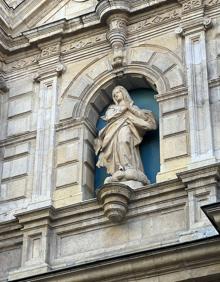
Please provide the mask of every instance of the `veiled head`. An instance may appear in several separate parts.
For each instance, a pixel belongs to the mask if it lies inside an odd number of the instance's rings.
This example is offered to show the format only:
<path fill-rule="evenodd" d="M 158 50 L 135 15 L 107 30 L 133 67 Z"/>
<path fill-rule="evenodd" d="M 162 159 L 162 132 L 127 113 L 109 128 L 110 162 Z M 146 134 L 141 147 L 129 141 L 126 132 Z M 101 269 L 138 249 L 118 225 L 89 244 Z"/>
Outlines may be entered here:
<path fill-rule="evenodd" d="M 127 90 L 122 86 L 117 86 L 113 89 L 112 93 L 112 97 L 115 104 L 119 104 L 121 101 L 121 100 L 125 101 L 125 103 L 132 104 L 133 104 L 133 102 Z"/>

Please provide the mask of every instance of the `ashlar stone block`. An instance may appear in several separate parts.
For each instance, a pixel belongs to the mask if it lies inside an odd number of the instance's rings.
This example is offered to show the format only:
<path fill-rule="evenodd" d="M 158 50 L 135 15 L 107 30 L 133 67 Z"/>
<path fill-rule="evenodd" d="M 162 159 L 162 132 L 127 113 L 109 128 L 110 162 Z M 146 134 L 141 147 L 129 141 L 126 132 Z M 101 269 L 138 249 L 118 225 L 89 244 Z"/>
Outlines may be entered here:
<path fill-rule="evenodd" d="M 75 161 L 79 160 L 79 144 L 77 141 L 73 143 L 63 144 L 62 146 L 58 146 L 57 151 L 57 165 L 62 164 L 73 161 Z"/>
<path fill-rule="evenodd" d="M 177 113 L 167 116 L 163 118 L 163 136 L 165 136 L 178 133 L 180 132 L 184 132 L 185 131 L 187 126 L 186 123 L 186 116 L 185 112 L 180 112 L 182 113 Z"/>
<path fill-rule="evenodd" d="M 187 136 L 186 134 L 182 134 L 182 135 L 173 136 L 165 139 L 163 141 L 164 159 L 166 160 L 171 159 L 173 158 L 187 155 L 188 152 L 187 147 Z"/>
<path fill-rule="evenodd" d="M 30 131 L 30 116 L 24 116 L 26 117 L 21 117 L 14 119 L 10 119 L 8 122 L 8 128 L 7 132 L 8 136 L 16 135 L 25 133 L 26 132 Z"/>
<path fill-rule="evenodd" d="M 161 104 L 161 111 L 163 115 L 167 113 L 174 112 L 179 110 L 186 109 L 187 104 L 186 102 L 186 98 L 184 97 L 179 97 L 177 98 L 172 99 L 165 101 L 164 100 Z"/>
<path fill-rule="evenodd" d="M 13 97 L 18 96 L 22 94 L 32 92 L 33 90 L 33 80 L 26 77 L 25 79 L 21 79 L 14 81 L 10 83 L 9 84 L 9 97 Z"/>
<path fill-rule="evenodd" d="M 25 197 L 26 192 L 27 180 L 25 177 L 23 178 L 17 179 L 9 181 L 6 183 L 2 183 L 1 188 L 1 196 L 3 200 L 6 200 L 20 198 Z"/>
<path fill-rule="evenodd" d="M 78 183 L 79 179 L 79 167 L 78 163 L 74 163 L 65 166 L 59 167 L 57 169 L 57 174 L 56 187 L 59 187 L 72 184 L 75 183 L 75 184 Z"/>
<path fill-rule="evenodd" d="M 23 96 L 23 95 L 19 97 L 18 97 L 15 99 L 9 101 L 8 112 L 8 117 L 12 117 L 17 115 L 29 112 L 31 112 L 32 108 L 32 99 L 31 95 L 26 96 L 28 95 Z"/>
<path fill-rule="evenodd" d="M 4 151 L 4 158 L 12 157 L 17 155 L 22 154 L 29 153 L 30 148 L 30 144 L 28 143 L 22 143 L 12 147 L 10 146 L 11 147 L 6 147 Z"/>
<path fill-rule="evenodd" d="M 21 175 L 26 174 L 28 171 L 28 157 L 26 156 L 24 157 L 12 160 L 6 161 L 3 164 L 2 180 L 3 179 L 5 179 Z"/>

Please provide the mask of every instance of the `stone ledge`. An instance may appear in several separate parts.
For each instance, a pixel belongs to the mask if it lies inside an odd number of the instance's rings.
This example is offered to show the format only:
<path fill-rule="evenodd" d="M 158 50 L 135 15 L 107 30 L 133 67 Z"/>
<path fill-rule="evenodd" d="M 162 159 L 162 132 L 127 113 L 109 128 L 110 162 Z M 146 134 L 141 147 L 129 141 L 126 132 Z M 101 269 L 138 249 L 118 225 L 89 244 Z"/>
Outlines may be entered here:
<path fill-rule="evenodd" d="M 220 265 L 219 261 L 220 257 L 220 242 L 219 237 L 214 237 L 209 239 L 195 241 L 190 243 L 179 244 L 171 247 L 164 247 L 151 251 L 145 251 L 119 256 L 104 260 L 102 259 L 76 266 L 72 266 L 52 271 L 46 274 L 37 275 L 26 278 L 14 280 L 12 280 L 18 282 L 51 281 L 57 281 L 61 282 L 72 281 L 82 282 L 95 281 L 103 281 L 103 276 L 107 280 L 116 282 L 117 281 L 121 281 L 121 278 L 133 279 L 140 277 L 161 277 L 162 281 L 166 282 L 175 281 L 176 275 L 175 271 L 178 272 L 178 281 L 185 281 L 185 279 L 190 279 L 206 276 L 207 279 L 207 273 L 220 277 Z M 166 280 L 166 275 L 173 273 L 172 281 L 169 275 Z"/>

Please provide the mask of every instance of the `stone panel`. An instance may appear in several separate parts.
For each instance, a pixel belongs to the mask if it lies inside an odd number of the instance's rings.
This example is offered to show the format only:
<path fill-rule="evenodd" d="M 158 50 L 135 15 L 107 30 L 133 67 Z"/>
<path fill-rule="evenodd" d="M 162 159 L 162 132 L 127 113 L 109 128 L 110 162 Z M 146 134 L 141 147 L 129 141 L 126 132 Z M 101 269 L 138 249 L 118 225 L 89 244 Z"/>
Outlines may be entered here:
<path fill-rule="evenodd" d="M 150 248 L 153 246 L 164 244 L 175 238 L 177 231 L 185 231 L 187 227 L 186 224 L 186 219 L 185 206 L 182 205 L 174 209 L 169 209 L 159 212 L 153 216 L 149 214 L 145 216 L 131 220 L 125 224 L 110 226 L 100 229 L 90 230 L 87 232 L 72 234 L 61 234 L 57 236 L 57 249 L 56 258 L 58 259 L 66 257 L 75 257 L 77 261 L 102 253 L 104 251 L 106 256 L 109 253 L 113 254 L 116 251 L 122 253 L 128 249 L 128 246 L 133 246 L 136 251 L 147 247 Z M 161 233 L 162 229 L 164 233 Z M 135 235 L 134 232 L 134 227 L 135 229 Z"/>
<path fill-rule="evenodd" d="M 9 86 L 9 97 L 13 97 L 16 96 L 26 93 L 32 92 L 33 88 L 33 80 L 26 78 L 24 79 L 18 80 L 10 83 Z"/>
<path fill-rule="evenodd" d="M 76 104 L 80 102 L 77 100 L 75 100 L 71 98 L 65 97 L 60 106 L 59 113 L 59 119 L 62 120 L 70 118 L 74 117 L 73 116 L 73 110 Z"/>
<path fill-rule="evenodd" d="M 75 161 L 79 160 L 79 144 L 78 142 L 74 142 L 74 143 L 65 144 L 61 146 L 58 146 L 57 151 L 57 165 L 62 164 L 68 162 Z"/>
<path fill-rule="evenodd" d="M 16 159 L 3 162 L 3 166 L 2 179 L 5 179 L 21 175 L 26 174 L 28 171 L 28 157 L 24 157 Z"/>
<path fill-rule="evenodd" d="M 181 75 L 179 68 L 178 70 L 178 66 L 177 66 L 173 68 L 166 73 L 165 76 L 168 80 L 170 84 L 170 88 L 173 89 L 171 88 L 176 88 L 176 87 L 184 85 L 183 84 L 183 80 L 182 73 Z"/>
<path fill-rule="evenodd" d="M 150 50 L 145 49 L 147 48 L 139 48 L 139 50 L 138 51 L 133 49 L 130 52 L 128 56 L 128 58 L 129 62 L 133 63 L 140 62 L 144 62 L 148 63 L 148 62 L 154 53 L 154 51 Z"/>
<path fill-rule="evenodd" d="M 111 70 L 111 68 L 109 62 L 106 60 L 101 60 L 99 64 L 99 67 L 98 68 L 94 68 L 94 66 L 89 67 L 87 70 L 87 74 L 90 78 L 94 80 L 98 78 L 98 76 L 110 70 Z"/>
<path fill-rule="evenodd" d="M 62 143 L 67 141 L 79 139 L 80 135 L 80 129 L 78 128 L 68 128 L 70 129 L 66 129 L 58 132 L 57 135 L 57 139 L 58 143 Z"/>
<path fill-rule="evenodd" d="M 87 90 L 85 89 L 87 89 L 91 86 L 92 82 L 87 76 L 81 76 L 76 79 L 71 87 L 71 88 L 70 96 L 76 97 L 80 97 L 81 94 Z"/>
<path fill-rule="evenodd" d="M 24 197 L 26 193 L 27 181 L 28 180 L 24 177 L 25 178 L 15 179 L 17 180 L 12 180 L 6 183 L 2 183 L 1 188 L 1 197 L 4 199 L 13 199 L 17 198 Z"/>
<path fill-rule="evenodd" d="M 164 114 L 175 111 L 181 110 L 186 108 L 186 98 L 184 97 L 179 97 L 177 98 L 171 99 L 167 101 L 162 102 L 161 104 L 161 108 L 162 114 Z"/>
<path fill-rule="evenodd" d="M 21 250 L 19 247 L 13 249 L 7 250 L 0 252 L 0 281 L 7 281 L 8 272 L 18 268 L 21 266 Z"/>
<path fill-rule="evenodd" d="M 8 117 L 12 117 L 17 115 L 20 114 L 26 113 L 31 111 L 32 109 L 32 98 L 29 94 L 29 96 L 25 95 L 26 96 L 21 95 L 23 96 L 18 97 L 15 99 L 9 101 L 8 116 Z"/>
<path fill-rule="evenodd" d="M 8 128 L 7 132 L 8 136 L 20 134 L 30 131 L 30 116 L 24 116 L 26 117 L 21 117 L 14 119 L 10 119 L 8 122 Z"/>
<path fill-rule="evenodd" d="M 78 163 L 74 163 L 62 167 L 58 167 L 57 170 L 57 175 L 56 186 L 58 187 L 68 185 L 75 183 L 78 183 L 79 179 L 79 167 Z"/>
<path fill-rule="evenodd" d="M 153 63 L 152 65 L 161 71 L 164 72 L 173 66 L 174 64 L 173 60 L 169 57 L 169 55 L 165 53 L 166 54 L 161 54 L 158 56 L 157 56 L 153 59 Z"/>
<path fill-rule="evenodd" d="M 180 112 L 182 113 L 177 113 L 167 116 L 163 118 L 163 136 L 165 136 L 177 133 L 182 132 L 186 130 L 186 116 L 185 112 Z"/>
<path fill-rule="evenodd" d="M 164 139 L 163 142 L 164 158 L 165 160 L 173 158 L 187 155 L 187 137 L 186 133 L 181 135 L 174 136 Z"/>
<path fill-rule="evenodd" d="M 13 157 L 20 154 L 28 153 L 30 149 L 30 144 L 28 143 L 21 143 L 23 144 L 19 144 L 16 146 L 10 147 L 6 147 L 4 151 L 4 158 Z"/>

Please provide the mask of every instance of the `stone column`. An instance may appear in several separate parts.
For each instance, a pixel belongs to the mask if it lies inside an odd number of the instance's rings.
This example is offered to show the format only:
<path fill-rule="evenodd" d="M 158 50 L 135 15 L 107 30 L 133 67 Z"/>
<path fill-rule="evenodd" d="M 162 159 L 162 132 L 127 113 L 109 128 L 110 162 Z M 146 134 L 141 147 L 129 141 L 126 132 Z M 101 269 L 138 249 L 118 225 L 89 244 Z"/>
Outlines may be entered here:
<path fill-rule="evenodd" d="M 185 55 L 188 84 L 188 103 L 190 127 L 191 160 L 190 168 L 198 167 L 202 165 L 206 165 L 215 162 L 213 146 L 213 140 L 210 107 L 207 65 L 206 46 L 206 29 L 211 27 L 211 20 L 203 17 L 204 12 L 203 10 L 202 1 L 197 1 L 195 5 L 189 1 L 180 0 L 183 4 L 183 12 L 181 28 L 176 32 L 184 36 L 185 46 Z"/>
<path fill-rule="evenodd" d="M 43 202 L 43 205 L 47 205 L 51 204 L 52 198 L 51 194 L 54 186 L 54 159 L 55 137 L 55 127 L 57 119 L 58 105 L 57 105 L 59 89 L 59 85 L 58 80 L 64 69 L 63 65 L 59 64 L 55 69 L 51 71 L 38 74 L 35 80 L 39 85 L 39 102 L 37 114 L 37 131 L 36 144 L 34 185 L 33 189 L 32 198 L 32 204 L 35 203 Z"/>

